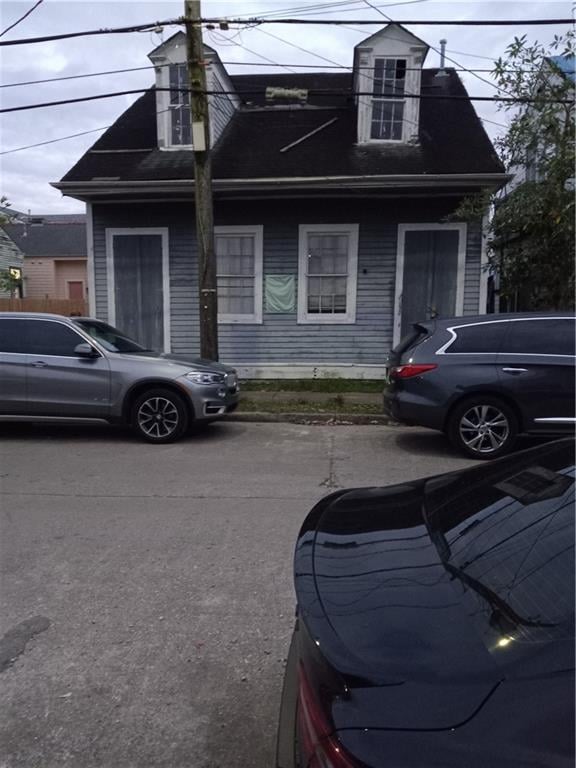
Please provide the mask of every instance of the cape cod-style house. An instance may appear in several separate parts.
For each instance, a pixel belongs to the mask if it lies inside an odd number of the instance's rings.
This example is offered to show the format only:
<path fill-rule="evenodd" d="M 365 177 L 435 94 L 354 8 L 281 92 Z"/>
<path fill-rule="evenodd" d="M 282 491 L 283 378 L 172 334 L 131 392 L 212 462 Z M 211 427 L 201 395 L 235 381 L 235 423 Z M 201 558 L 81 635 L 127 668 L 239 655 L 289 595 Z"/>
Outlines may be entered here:
<path fill-rule="evenodd" d="M 375 376 L 382 370 L 386 353 L 413 321 L 434 315 L 477 314 L 486 311 L 486 279 L 481 221 L 454 221 L 450 216 L 464 196 L 483 188 L 497 189 L 508 178 L 455 70 L 423 67 L 429 47 L 401 26 L 392 23 L 354 48 L 352 72 L 229 76 L 215 51 L 205 47 L 209 93 L 218 285 L 220 358 L 250 376 L 314 375 Z M 192 140 L 187 93 L 152 88 L 134 103 L 55 186 L 65 194 L 87 202 L 89 299 L 91 313 L 120 327 L 149 346 L 192 356 L 199 353 L 199 328 Z M 156 86 L 175 89 L 187 85 L 185 37 L 179 32 L 149 54 L 156 70 Z"/>

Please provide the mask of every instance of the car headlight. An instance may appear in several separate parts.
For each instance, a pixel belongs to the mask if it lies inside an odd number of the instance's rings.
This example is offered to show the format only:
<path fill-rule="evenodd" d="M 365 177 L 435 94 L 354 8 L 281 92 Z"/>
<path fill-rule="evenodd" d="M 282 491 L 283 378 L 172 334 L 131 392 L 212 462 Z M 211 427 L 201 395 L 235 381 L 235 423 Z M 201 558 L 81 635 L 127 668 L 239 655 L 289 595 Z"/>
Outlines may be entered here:
<path fill-rule="evenodd" d="M 218 373 L 191 371 L 186 374 L 186 378 L 195 383 L 203 385 L 219 384 L 224 381 L 224 374 Z"/>

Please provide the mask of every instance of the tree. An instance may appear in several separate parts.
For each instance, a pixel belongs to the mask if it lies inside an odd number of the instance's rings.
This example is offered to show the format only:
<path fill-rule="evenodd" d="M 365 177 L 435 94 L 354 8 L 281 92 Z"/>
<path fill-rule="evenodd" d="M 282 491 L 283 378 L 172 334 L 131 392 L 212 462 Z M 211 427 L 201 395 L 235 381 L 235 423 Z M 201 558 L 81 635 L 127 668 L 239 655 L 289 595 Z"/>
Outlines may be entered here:
<path fill-rule="evenodd" d="M 11 268 L 4 270 L 0 270 L 0 293 L 7 293 L 11 296 L 20 295 L 22 283 L 22 273 L 20 268 Z M 3 196 L 0 199 L 0 228 L 4 225 L 10 223 L 12 219 L 10 215 L 9 209 L 11 205 L 7 198 Z"/>
<path fill-rule="evenodd" d="M 506 55 L 495 62 L 494 73 L 501 97 L 513 97 L 515 101 L 501 101 L 499 108 L 511 117 L 507 133 L 494 143 L 504 163 L 511 172 L 526 171 L 526 178 L 508 193 L 465 201 L 458 215 L 478 213 L 491 204 L 493 213 L 490 224 L 489 259 L 492 268 L 499 273 L 501 297 L 520 296 L 523 309 L 566 309 L 574 307 L 574 163 L 574 82 L 558 66 L 551 57 L 561 56 L 574 65 L 574 31 L 565 35 L 556 37 L 548 48 L 537 42 L 530 45 L 525 36 L 515 39 L 506 50 Z"/>

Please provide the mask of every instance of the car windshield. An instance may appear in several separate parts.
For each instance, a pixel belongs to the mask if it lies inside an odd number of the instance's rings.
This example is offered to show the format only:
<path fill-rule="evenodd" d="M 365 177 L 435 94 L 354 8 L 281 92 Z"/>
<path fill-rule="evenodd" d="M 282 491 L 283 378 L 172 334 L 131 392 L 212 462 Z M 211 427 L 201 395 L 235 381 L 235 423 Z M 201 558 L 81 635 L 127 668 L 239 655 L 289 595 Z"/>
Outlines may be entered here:
<path fill-rule="evenodd" d="M 113 327 L 100 321 L 80 319 L 73 321 L 79 326 L 103 347 L 110 352 L 123 353 L 140 353 L 149 351 L 136 342 L 125 335 Z"/>

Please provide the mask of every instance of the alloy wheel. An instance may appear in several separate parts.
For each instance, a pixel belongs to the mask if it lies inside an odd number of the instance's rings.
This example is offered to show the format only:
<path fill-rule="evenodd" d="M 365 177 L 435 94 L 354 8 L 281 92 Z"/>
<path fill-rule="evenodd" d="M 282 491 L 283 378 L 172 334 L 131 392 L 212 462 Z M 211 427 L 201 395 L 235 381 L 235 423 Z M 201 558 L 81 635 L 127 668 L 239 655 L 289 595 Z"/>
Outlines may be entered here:
<path fill-rule="evenodd" d="M 510 434 L 510 424 L 505 414 L 498 408 L 492 405 L 479 404 L 472 407 L 464 413 L 459 422 L 459 433 L 463 444 L 471 451 L 483 454 L 492 453 L 502 448 Z"/>
<path fill-rule="evenodd" d="M 166 438 L 172 434 L 178 427 L 180 417 L 177 409 L 174 403 L 169 399 L 162 397 L 151 397 L 143 402 L 140 406 L 137 413 L 138 426 L 144 434 L 151 438 L 158 439 Z"/>

